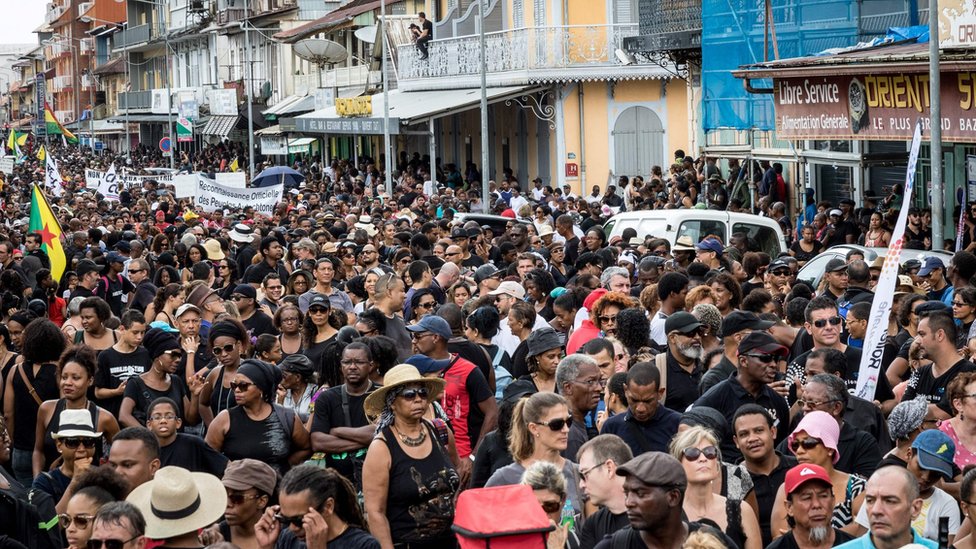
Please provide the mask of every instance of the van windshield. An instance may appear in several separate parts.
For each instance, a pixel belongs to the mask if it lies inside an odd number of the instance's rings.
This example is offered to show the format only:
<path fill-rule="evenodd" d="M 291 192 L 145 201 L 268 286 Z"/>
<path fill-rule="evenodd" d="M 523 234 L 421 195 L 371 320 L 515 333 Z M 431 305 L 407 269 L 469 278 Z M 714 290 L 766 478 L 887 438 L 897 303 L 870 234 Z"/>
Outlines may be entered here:
<path fill-rule="evenodd" d="M 715 220 L 689 220 L 681 223 L 676 234 L 676 240 L 684 236 L 689 236 L 692 242 L 697 243 L 709 236 L 715 236 L 719 238 L 721 242 L 727 243 L 725 224 L 721 221 Z"/>
<path fill-rule="evenodd" d="M 765 226 L 747 223 L 735 223 L 731 234 L 744 233 L 750 242 L 750 244 L 755 243 L 760 250 L 775 258 L 780 254 L 780 243 L 777 233 L 771 228 Z"/>

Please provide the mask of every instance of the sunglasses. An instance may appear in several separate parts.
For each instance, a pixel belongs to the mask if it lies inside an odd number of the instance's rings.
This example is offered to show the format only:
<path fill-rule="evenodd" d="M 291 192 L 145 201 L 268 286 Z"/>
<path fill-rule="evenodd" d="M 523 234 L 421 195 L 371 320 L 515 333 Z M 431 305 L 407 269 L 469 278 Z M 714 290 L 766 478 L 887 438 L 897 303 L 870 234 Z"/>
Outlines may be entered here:
<path fill-rule="evenodd" d="M 803 441 L 794 439 L 790 444 L 791 450 L 795 452 L 801 447 L 805 450 L 811 450 L 822 444 L 821 439 L 813 437 L 809 437 L 802 440 Z"/>
<path fill-rule="evenodd" d="M 229 387 L 232 391 L 236 391 L 245 392 L 249 390 L 253 384 L 249 382 L 235 382 L 230 382 Z"/>
<path fill-rule="evenodd" d="M 788 269 L 784 269 L 786 270 L 780 270 L 770 271 L 770 275 L 771 274 L 775 276 L 782 276 L 780 277 L 790 276 L 792 273 L 792 271 Z"/>
<path fill-rule="evenodd" d="M 429 395 L 428 389 L 424 387 L 419 388 L 413 388 L 404 390 L 400 395 L 403 399 L 410 401 L 415 400 L 418 396 L 423 399 L 427 399 Z"/>
<path fill-rule="evenodd" d="M 425 303 L 419 303 L 416 308 L 428 309 L 433 308 L 435 304 L 434 302 L 429 302 Z"/>
<path fill-rule="evenodd" d="M 617 316 L 615 315 L 613 316 L 600 316 L 598 317 L 602 324 L 603 323 L 614 322 L 615 324 Z"/>
<path fill-rule="evenodd" d="M 64 438 L 60 440 L 65 447 L 72 450 L 77 449 L 81 445 L 87 448 L 94 448 L 98 439 L 86 437 L 73 437 L 71 438 Z"/>
<path fill-rule="evenodd" d="M 547 426 L 552 431 L 557 432 L 561 431 L 564 427 L 571 428 L 573 421 L 572 415 L 566 418 L 556 418 L 551 420 L 547 422 L 532 422 L 538 425 L 543 425 Z"/>
<path fill-rule="evenodd" d="M 283 527 L 287 527 L 291 524 L 297 528 L 303 528 L 302 524 L 304 516 L 294 516 L 290 517 L 283 515 L 279 514 L 275 514 L 274 517 Z"/>
<path fill-rule="evenodd" d="M 167 355 L 172 359 L 177 360 L 181 360 L 183 356 L 183 355 L 182 351 L 176 350 L 172 350 L 162 353 Z"/>
<path fill-rule="evenodd" d="M 709 460 L 715 460 L 718 456 L 718 451 L 716 447 L 712 445 L 700 449 L 696 447 L 685 448 L 682 452 L 682 456 L 689 461 L 696 461 L 703 455 Z"/>
<path fill-rule="evenodd" d="M 840 325 L 843 319 L 839 316 L 835 316 L 828 319 L 819 319 L 813 322 L 813 325 L 818 328 L 822 328 L 826 327 L 828 323 L 832 326 L 836 326 Z"/>
<path fill-rule="evenodd" d="M 87 549 L 102 549 L 103 547 L 106 549 L 121 549 L 128 543 L 137 539 L 142 536 L 136 536 L 127 540 L 111 539 L 90 539 L 87 543 Z"/>
<path fill-rule="evenodd" d="M 242 295 L 232 295 L 231 298 L 232 301 L 240 301 L 244 299 L 246 299 L 248 298 Z"/>
<path fill-rule="evenodd" d="M 541 503 L 541 506 L 544 512 L 548 514 L 552 514 L 557 512 L 561 510 L 562 506 L 561 502 L 553 501 L 546 501 Z"/>
<path fill-rule="evenodd" d="M 227 502 L 235 506 L 241 505 L 246 501 L 252 499 L 257 499 L 261 497 L 260 495 L 252 495 L 238 494 L 227 494 Z"/>
<path fill-rule="evenodd" d="M 215 356 L 220 356 L 224 354 L 227 354 L 231 352 L 235 349 L 236 344 L 227 344 L 223 346 L 217 346 L 213 347 L 212 351 Z"/>
<path fill-rule="evenodd" d="M 776 356 L 767 354 L 746 354 L 745 356 L 749 357 L 754 358 L 762 363 L 766 364 L 774 362 L 776 360 Z"/>
<path fill-rule="evenodd" d="M 63 513 L 58 515 L 60 526 L 64 529 L 68 529 L 73 522 L 79 529 L 86 529 L 94 518 L 94 515 L 90 514 L 79 514 L 72 517 L 72 516 L 66 513 Z"/>

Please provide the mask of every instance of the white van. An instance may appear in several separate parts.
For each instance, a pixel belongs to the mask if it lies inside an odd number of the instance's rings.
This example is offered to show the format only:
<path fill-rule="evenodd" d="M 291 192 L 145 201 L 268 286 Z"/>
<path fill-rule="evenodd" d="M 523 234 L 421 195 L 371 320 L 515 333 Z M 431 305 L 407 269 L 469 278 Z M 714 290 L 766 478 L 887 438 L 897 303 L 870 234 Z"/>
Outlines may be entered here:
<path fill-rule="evenodd" d="M 686 209 L 664 209 L 660 210 L 643 210 L 619 213 L 605 223 L 604 230 L 608 238 L 621 235 L 626 228 L 636 228 L 638 237 L 643 238 L 649 235 L 666 239 L 673 245 L 679 237 L 688 235 L 694 243 L 700 242 L 705 236 L 713 234 L 719 236 L 727 246 L 731 234 L 744 233 L 758 244 L 759 248 L 774 258 L 788 249 L 781 229 L 778 223 L 770 218 L 751 214 L 712 210 Z"/>

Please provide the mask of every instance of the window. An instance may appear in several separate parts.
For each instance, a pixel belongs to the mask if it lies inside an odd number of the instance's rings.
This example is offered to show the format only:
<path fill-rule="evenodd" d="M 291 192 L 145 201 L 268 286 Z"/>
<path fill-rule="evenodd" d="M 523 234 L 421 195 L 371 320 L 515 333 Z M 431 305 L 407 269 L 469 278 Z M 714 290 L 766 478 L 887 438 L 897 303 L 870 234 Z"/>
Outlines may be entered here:
<path fill-rule="evenodd" d="M 723 243 L 727 243 L 726 230 L 725 224 L 721 221 L 711 220 L 690 220 L 681 223 L 675 237 L 675 242 L 679 238 L 686 235 L 690 237 L 693 243 L 697 243 L 707 236 L 712 235 L 718 236 Z"/>
<path fill-rule="evenodd" d="M 778 235 L 774 229 L 765 226 L 746 223 L 735 223 L 733 226 L 732 234 L 740 233 L 745 233 L 750 241 L 755 241 L 761 250 L 774 258 L 778 256 L 781 251 L 781 243 Z"/>

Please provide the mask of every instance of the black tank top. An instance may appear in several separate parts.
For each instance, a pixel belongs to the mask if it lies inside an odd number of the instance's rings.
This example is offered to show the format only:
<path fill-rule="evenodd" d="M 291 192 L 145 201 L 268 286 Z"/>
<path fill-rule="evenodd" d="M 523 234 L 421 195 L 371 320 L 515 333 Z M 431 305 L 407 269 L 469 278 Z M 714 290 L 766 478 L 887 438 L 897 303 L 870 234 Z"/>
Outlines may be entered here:
<path fill-rule="evenodd" d="M 54 440 L 52 434 L 58 431 L 60 423 L 60 414 L 66 407 L 66 399 L 59 399 L 56 404 L 54 411 L 45 431 L 45 437 L 43 443 L 43 449 L 45 460 L 42 470 L 46 471 L 50 468 L 51 464 L 60 457 Z M 92 424 L 97 432 L 98 429 L 99 411 L 97 405 L 89 400 L 87 408 L 91 416 Z M 102 441 L 100 439 L 96 444 L 94 460 L 97 465 L 102 454 Z"/>
<path fill-rule="evenodd" d="M 16 428 L 14 432 L 13 447 L 19 450 L 33 451 L 36 434 L 35 428 L 39 406 L 25 383 L 22 374 L 16 370 L 11 372 L 13 376 L 12 390 L 15 400 L 14 405 L 15 423 L 21 428 Z M 35 377 L 32 361 L 25 360 L 18 369 L 23 371 L 36 393 L 41 402 L 60 398 L 57 380 L 57 364 L 42 364 Z"/>
<path fill-rule="evenodd" d="M 221 411 L 225 409 L 230 409 L 238 406 L 234 397 L 234 390 L 223 386 L 223 380 L 225 371 L 224 367 L 220 367 L 215 382 L 213 391 L 210 400 L 210 408 L 214 417 Z"/>
<path fill-rule="evenodd" d="M 229 425 L 224 440 L 222 452 L 230 461 L 249 458 L 265 462 L 274 468 L 282 475 L 288 471 L 292 443 L 291 430 L 286 431 L 273 407 L 266 418 L 259 420 L 251 420 L 242 406 L 229 409 Z"/>
<path fill-rule="evenodd" d="M 431 451 L 425 458 L 415 459 L 404 452 L 390 426 L 382 430 L 391 457 L 391 461 L 386 509 L 393 543 L 423 543 L 425 547 L 456 547 L 451 529 L 455 510 L 453 501 L 461 483 L 459 477 L 431 426 L 425 420 L 424 424 L 433 446 Z"/>

